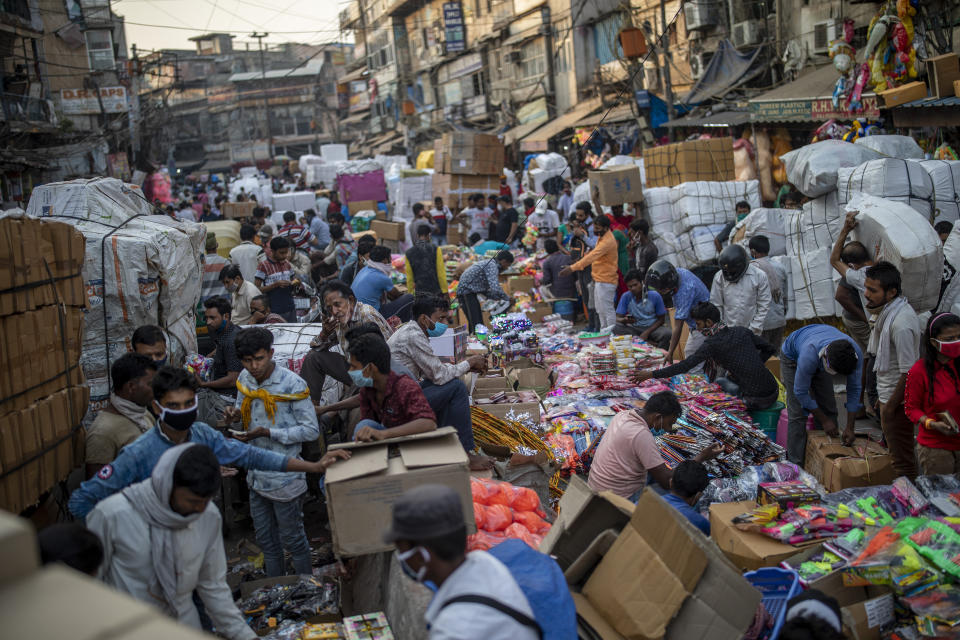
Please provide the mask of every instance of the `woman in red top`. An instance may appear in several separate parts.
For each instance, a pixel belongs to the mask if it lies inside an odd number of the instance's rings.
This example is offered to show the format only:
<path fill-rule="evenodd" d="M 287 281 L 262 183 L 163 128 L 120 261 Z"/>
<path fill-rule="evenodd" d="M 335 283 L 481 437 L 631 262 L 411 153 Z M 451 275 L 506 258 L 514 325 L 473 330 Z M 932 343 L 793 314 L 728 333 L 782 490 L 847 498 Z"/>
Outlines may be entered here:
<path fill-rule="evenodd" d="M 955 421 L 960 420 L 960 367 L 957 362 L 960 357 L 960 317 L 951 313 L 942 313 L 933 317 L 928 324 L 921 343 L 923 354 L 907 374 L 905 390 L 905 411 L 908 418 L 918 425 L 918 456 L 923 475 L 960 473 L 960 434 L 939 416 L 945 412 L 950 414 Z"/>

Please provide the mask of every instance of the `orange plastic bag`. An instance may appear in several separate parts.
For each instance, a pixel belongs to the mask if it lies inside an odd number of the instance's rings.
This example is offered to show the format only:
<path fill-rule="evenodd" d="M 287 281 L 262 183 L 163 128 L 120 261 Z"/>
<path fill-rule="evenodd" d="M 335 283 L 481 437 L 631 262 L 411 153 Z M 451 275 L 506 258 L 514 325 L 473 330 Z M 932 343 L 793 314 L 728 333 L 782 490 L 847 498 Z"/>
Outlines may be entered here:
<path fill-rule="evenodd" d="M 491 494 L 498 492 L 490 482 L 484 479 L 475 478 L 471 478 L 471 490 L 474 502 L 489 506 Z"/>
<path fill-rule="evenodd" d="M 523 487 L 516 487 L 512 485 L 508 485 L 512 490 L 512 499 L 509 506 L 518 511 L 537 511 L 540 507 L 540 501 L 536 492 L 531 489 Z"/>
<path fill-rule="evenodd" d="M 470 551 L 482 550 L 486 551 L 502 542 L 507 538 L 501 533 L 493 533 L 485 531 L 480 531 L 467 537 L 467 550 Z"/>
<path fill-rule="evenodd" d="M 527 528 L 530 533 L 537 534 L 542 534 L 549 530 L 550 524 L 541 518 L 535 513 L 531 511 L 514 511 L 514 523 L 518 523 Z"/>
<path fill-rule="evenodd" d="M 520 539 L 527 543 L 530 547 L 539 548 L 539 540 L 535 538 L 533 534 L 523 525 L 518 523 L 514 523 L 507 527 L 504 533 L 506 537 Z"/>
<path fill-rule="evenodd" d="M 483 529 L 487 531 L 501 531 L 509 527 L 513 520 L 513 514 L 511 509 L 504 505 L 496 504 L 488 506 L 484 513 L 484 525 Z"/>
<path fill-rule="evenodd" d="M 478 530 L 483 530 L 486 519 L 486 511 L 487 507 L 477 502 L 473 502 L 473 507 L 476 525 Z"/>

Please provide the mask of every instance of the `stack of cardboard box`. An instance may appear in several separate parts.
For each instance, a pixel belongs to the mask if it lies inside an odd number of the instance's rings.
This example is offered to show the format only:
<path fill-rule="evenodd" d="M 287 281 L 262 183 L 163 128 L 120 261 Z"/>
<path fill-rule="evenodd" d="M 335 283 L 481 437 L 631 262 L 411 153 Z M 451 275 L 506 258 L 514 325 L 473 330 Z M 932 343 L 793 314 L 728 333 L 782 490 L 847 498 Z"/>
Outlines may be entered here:
<path fill-rule="evenodd" d="M 735 180 L 732 137 L 723 137 L 704 140 L 688 141 L 644 149 L 644 163 L 647 188 L 660 187 L 672 187 L 685 182 L 704 181 L 730 181 Z"/>
<path fill-rule="evenodd" d="M 68 475 L 82 461 L 84 437 L 80 423 L 87 409 L 89 395 L 79 364 L 82 340 L 83 314 L 87 298 L 81 275 L 84 258 L 84 238 L 77 230 L 66 224 L 35 219 L 7 217 L 0 220 L 0 342 L 0 479 L 0 507 L 16 513 L 35 503 L 42 494 Z"/>
<path fill-rule="evenodd" d="M 499 194 L 500 178 L 504 165 L 504 147 L 497 136 L 457 132 L 449 132 L 434 144 L 434 159 L 433 194 L 444 198 L 444 203 L 452 209 L 466 207 L 466 197 L 477 192 L 486 196 Z"/>

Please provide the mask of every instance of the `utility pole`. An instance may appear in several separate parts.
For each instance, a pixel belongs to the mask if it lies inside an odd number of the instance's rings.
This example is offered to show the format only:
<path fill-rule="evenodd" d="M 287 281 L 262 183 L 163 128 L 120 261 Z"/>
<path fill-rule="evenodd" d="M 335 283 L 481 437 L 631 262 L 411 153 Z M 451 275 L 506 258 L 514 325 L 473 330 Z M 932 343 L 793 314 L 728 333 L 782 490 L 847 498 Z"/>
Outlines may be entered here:
<path fill-rule="evenodd" d="M 673 120 L 676 116 L 674 106 L 674 100 L 671 81 L 669 43 L 669 35 L 667 31 L 668 27 L 666 19 L 665 0 L 660 0 L 660 13 L 662 28 L 662 33 L 661 40 L 664 59 L 662 67 L 665 93 L 665 97 L 669 119 Z M 672 140 L 672 128 L 669 134 Z"/>
<path fill-rule="evenodd" d="M 265 61 L 262 40 L 269 35 L 267 32 L 261 33 L 255 32 L 250 36 L 257 39 L 260 53 L 261 73 L 261 89 L 263 98 L 264 118 L 264 123 L 268 139 L 268 157 L 273 158 L 273 139 L 272 132 L 270 128 L 267 92 L 265 73 Z"/>
<path fill-rule="evenodd" d="M 129 163 L 131 170 L 136 167 L 139 160 L 140 143 L 139 134 L 140 107 L 139 100 L 139 78 L 140 70 L 136 44 L 131 44 L 132 62 L 130 66 L 130 92 L 129 101 L 128 124 L 130 140 L 130 146 Z"/>

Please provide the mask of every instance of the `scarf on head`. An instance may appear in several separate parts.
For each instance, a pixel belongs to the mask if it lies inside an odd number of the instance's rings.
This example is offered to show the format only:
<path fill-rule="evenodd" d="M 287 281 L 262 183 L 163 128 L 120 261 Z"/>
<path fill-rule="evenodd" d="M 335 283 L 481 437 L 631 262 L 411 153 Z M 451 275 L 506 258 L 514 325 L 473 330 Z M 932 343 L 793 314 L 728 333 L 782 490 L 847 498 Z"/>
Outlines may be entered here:
<path fill-rule="evenodd" d="M 110 397 L 110 403 L 118 413 L 135 424 L 143 434 L 153 426 L 153 420 L 150 416 L 146 408 L 138 404 L 120 397 L 111 392 Z"/>
<path fill-rule="evenodd" d="M 875 355 L 874 371 L 885 371 L 889 368 L 890 360 L 890 332 L 893 322 L 898 314 L 908 303 L 905 297 L 901 295 L 888 302 L 882 309 L 877 317 L 876 324 L 870 335 L 867 352 Z"/>
<path fill-rule="evenodd" d="M 275 417 L 277 410 L 277 401 L 285 402 L 303 400 L 310 397 L 309 389 L 293 394 L 274 394 L 263 388 L 251 390 L 238 380 L 236 384 L 237 389 L 243 396 L 241 407 L 241 418 L 245 430 L 249 430 L 252 411 L 253 400 L 259 400 L 263 402 L 265 411 L 269 419 L 275 423 Z"/>
<path fill-rule="evenodd" d="M 180 457 L 189 447 L 196 446 L 196 443 L 187 443 L 170 448 L 162 455 L 154 468 L 150 478 L 125 488 L 121 493 L 148 525 L 149 531 L 151 561 L 156 584 L 150 586 L 150 592 L 165 601 L 168 613 L 173 612 L 179 581 L 183 568 L 178 564 L 179 558 L 176 547 L 175 532 L 187 527 L 202 516 L 204 512 L 183 516 L 170 508 L 170 499 L 173 489 L 173 471 Z"/>
<path fill-rule="evenodd" d="M 385 275 L 390 276 L 393 267 L 389 264 L 380 263 L 369 259 L 365 266 L 368 266 L 384 274 Z"/>

